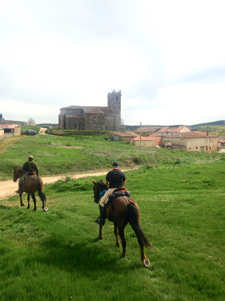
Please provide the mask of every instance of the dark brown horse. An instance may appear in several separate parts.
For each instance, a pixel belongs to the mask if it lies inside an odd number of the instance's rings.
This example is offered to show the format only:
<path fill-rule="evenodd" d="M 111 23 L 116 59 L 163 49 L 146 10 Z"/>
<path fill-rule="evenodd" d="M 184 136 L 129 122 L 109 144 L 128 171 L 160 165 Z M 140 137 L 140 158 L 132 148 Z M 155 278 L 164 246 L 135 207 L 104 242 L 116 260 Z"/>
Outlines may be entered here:
<path fill-rule="evenodd" d="M 20 191 L 20 202 L 21 206 L 24 206 L 22 198 L 22 193 L 24 192 L 28 193 L 28 199 L 27 197 L 28 205 L 27 209 L 31 208 L 30 207 L 30 196 L 31 194 L 34 203 L 34 207 L 33 211 L 36 211 L 36 203 L 35 192 L 38 191 L 38 194 L 42 202 L 42 207 L 44 211 L 45 211 L 49 210 L 45 206 L 46 198 L 45 194 L 43 192 L 43 183 L 42 179 L 34 174 L 30 173 L 32 174 L 25 175 L 25 176 L 22 180 Z M 14 174 L 13 181 L 16 182 L 18 178 L 21 178 L 25 173 L 22 169 L 14 168 Z"/>
<path fill-rule="evenodd" d="M 152 247 L 149 242 L 140 226 L 140 215 L 138 206 L 135 200 L 130 197 L 119 196 L 112 201 L 110 206 L 106 206 L 106 216 L 108 220 L 114 222 L 114 232 L 116 239 L 116 246 L 119 247 L 120 245 L 118 238 L 118 232 L 121 239 L 123 249 L 122 252 L 122 257 L 126 257 L 126 241 L 124 235 L 124 230 L 125 226 L 129 223 L 133 229 L 138 239 L 141 251 L 141 259 L 145 266 L 148 267 L 150 266 L 150 261 L 146 256 L 144 250 L 144 246 L 148 246 Z M 97 182 L 93 181 L 94 187 L 94 201 L 99 204 L 100 197 L 100 193 L 108 188 L 101 180 Z M 99 235 L 99 239 L 103 239 L 102 230 L 102 226 L 100 226 Z"/>

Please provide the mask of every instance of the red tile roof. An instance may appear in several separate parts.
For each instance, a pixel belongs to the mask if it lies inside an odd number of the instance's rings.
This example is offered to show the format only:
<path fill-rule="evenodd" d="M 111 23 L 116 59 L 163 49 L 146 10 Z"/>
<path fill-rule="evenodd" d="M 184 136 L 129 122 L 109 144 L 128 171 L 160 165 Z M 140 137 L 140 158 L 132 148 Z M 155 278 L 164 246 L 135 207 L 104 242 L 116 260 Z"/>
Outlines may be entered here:
<path fill-rule="evenodd" d="M 15 124 L 0 124 L 0 128 L 5 129 L 14 129 L 20 127 L 21 127 L 21 125 Z"/>
<path fill-rule="evenodd" d="M 126 137 L 132 137 L 130 138 L 134 137 L 137 137 L 137 134 L 131 131 L 127 131 L 125 132 L 111 132 L 111 136 L 115 136 Z"/>
<path fill-rule="evenodd" d="M 167 132 L 173 133 L 177 133 L 181 131 L 186 128 L 188 127 L 184 126 L 173 126 L 175 127 L 171 126 L 167 126 L 169 127 L 165 127 L 157 132 L 162 133 L 169 133 Z"/>
<path fill-rule="evenodd" d="M 180 132 L 182 133 L 175 135 L 177 136 L 170 136 L 170 138 L 180 137 L 185 138 L 216 138 L 219 136 L 211 134 L 207 132 L 199 131 L 191 131 L 189 132 Z M 167 138 L 169 138 L 168 136 Z"/>

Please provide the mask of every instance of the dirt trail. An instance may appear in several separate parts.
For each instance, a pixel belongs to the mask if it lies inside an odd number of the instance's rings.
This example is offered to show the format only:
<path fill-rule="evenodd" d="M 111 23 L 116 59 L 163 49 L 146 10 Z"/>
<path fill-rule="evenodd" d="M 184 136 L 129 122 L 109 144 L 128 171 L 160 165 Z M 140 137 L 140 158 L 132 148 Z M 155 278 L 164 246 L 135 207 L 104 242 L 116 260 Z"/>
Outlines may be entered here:
<path fill-rule="evenodd" d="M 44 135 L 46 135 L 47 128 L 40 128 L 39 134 Z"/>
<path fill-rule="evenodd" d="M 77 179 L 81 178 L 88 177 L 105 176 L 108 171 L 108 170 L 104 171 L 101 171 L 93 173 L 90 172 L 88 173 L 74 175 L 60 175 L 53 177 L 41 177 L 43 181 L 44 185 L 47 184 L 51 184 L 68 176 L 69 177 L 72 179 Z M 14 192 L 18 189 L 18 180 L 17 182 L 13 182 L 13 180 L 8 180 L 10 181 L 1 181 L 0 184 L 1 189 L 0 190 L 0 200 L 4 200 L 11 196 L 15 195 L 19 195 L 18 194 Z M 132 170 L 134 169 L 130 169 L 126 170 L 122 170 L 125 171 L 127 171 Z"/>

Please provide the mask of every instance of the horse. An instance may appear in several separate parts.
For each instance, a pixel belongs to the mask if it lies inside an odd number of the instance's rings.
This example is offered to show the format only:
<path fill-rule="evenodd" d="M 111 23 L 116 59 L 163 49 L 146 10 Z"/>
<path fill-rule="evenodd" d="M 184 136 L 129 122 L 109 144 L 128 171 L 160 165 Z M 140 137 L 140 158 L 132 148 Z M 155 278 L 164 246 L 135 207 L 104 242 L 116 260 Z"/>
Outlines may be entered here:
<path fill-rule="evenodd" d="M 131 197 L 119 196 L 114 199 L 109 206 L 106 204 L 106 216 L 110 222 L 114 222 L 114 232 L 116 239 L 116 246 L 120 248 L 120 244 L 118 238 L 118 232 L 121 239 L 122 245 L 122 257 L 126 258 L 126 242 L 125 238 L 124 233 L 125 226 L 129 223 L 133 229 L 137 237 L 141 251 L 141 259 L 143 263 L 146 267 L 150 267 L 150 261 L 146 256 L 144 250 L 144 246 L 153 248 L 149 242 L 142 229 L 140 226 L 140 215 L 139 208 L 135 200 Z M 94 194 L 94 201 L 98 204 L 101 197 L 100 194 L 102 191 L 107 190 L 107 186 L 101 181 L 97 181 L 92 180 L 94 187 L 93 186 Z M 99 234 L 98 238 L 101 239 L 103 238 L 102 230 L 102 226 L 100 224 Z"/>
<path fill-rule="evenodd" d="M 28 204 L 27 209 L 30 209 L 30 196 L 31 194 L 34 203 L 34 207 L 33 211 L 36 211 L 36 203 L 35 192 L 38 191 L 38 194 L 42 202 L 42 207 L 44 211 L 45 211 L 49 210 L 45 206 L 46 198 L 45 194 L 43 192 L 43 182 L 41 178 L 32 173 L 29 173 L 24 180 L 20 189 L 20 206 L 24 206 L 22 198 L 22 193 L 24 192 L 28 193 L 28 197 L 27 198 Z M 13 181 L 16 182 L 18 178 L 21 178 L 26 172 L 21 169 L 15 168 L 14 167 L 14 172 Z"/>

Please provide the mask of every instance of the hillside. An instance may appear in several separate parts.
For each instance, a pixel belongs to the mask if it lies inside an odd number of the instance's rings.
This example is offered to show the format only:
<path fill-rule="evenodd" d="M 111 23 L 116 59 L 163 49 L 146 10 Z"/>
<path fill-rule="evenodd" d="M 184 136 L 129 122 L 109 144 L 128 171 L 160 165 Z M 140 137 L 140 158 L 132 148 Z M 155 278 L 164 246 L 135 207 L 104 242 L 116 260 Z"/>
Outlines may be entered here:
<path fill-rule="evenodd" d="M 202 123 L 190 125 L 178 124 L 181 126 L 193 127 L 200 126 L 225 126 L 225 120 L 218 120 L 220 121 L 208 122 Z M 141 126 L 139 125 L 125 125 L 126 129 L 133 130 L 133 131 L 139 128 Z M 179 126 L 177 125 L 142 125 L 142 127 L 157 127 L 174 126 Z"/>
<path fill-rule="evenodd" d="M 225 126 L 225 120 L 218 120 L 220 121 L 209 122 L 197 124 L 192 125 L 192 127 L 201 126 Z"/>
<path fill-rule="evenodd" d="M 202 160 L 206 160 L 220 154 L 202 154 L 194 152 L 176 151 L 171 151 L 161 148 L 140 148 L 136 146 L 132 146 L 127 142 L 120 142 L 105 140 L 106 135 L 69 135 L 63 136 L 51 135 L 47 135 L 25 136 L 6 138 L 2 140 L 3 149 L 0 148 L 0 160 L 5 164 L 1 166 L 0 173 L 0 181 L 12 179 L 13 169 L 15 167 L 21 168 L 26 160 L 28 155 L 32 154 L 38 165 L 39 171 L 41 176 L 51 176 L 60 174 L 68 174 L 89 171 L 98 171 L 110 168 L 113 161 L 119 161 L 121 168 L 130 168 L 145 165 L 153 165 L 162 163 L 175 164 L 179 161 L 193 161 L 197 162 Z"/>

